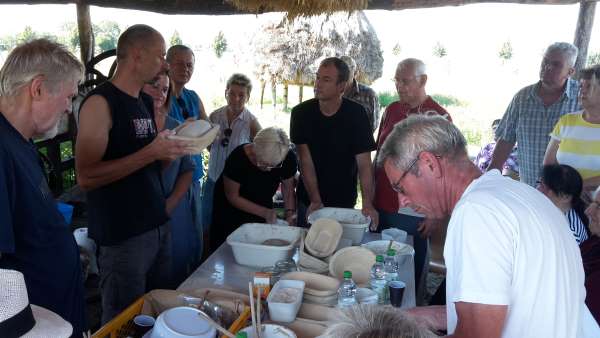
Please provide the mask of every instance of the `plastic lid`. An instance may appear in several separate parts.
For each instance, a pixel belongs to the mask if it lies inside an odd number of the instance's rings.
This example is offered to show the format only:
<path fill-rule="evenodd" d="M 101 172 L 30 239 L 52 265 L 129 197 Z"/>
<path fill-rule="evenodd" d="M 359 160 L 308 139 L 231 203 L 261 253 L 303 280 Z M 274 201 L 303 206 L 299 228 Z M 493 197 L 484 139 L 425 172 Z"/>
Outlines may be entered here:
<path fill-rule="evenodd" d="M 248 336 L 246 332 L 239 332 L 236 334 L 236 338 L 247 338 Z"/>
<path fill-rule="evenodd" d="M 352 278 L 352 272 L 350 271 L 344 271 L 343 276 L 343 278 Z"/>
<path fill-rule="evenodd" d="M 394 256 L 396 255 L 396 251 L 393 249 L 389 249 L 387 252 L 387 256 Z"/>
<path fill-rule="evenodd" d="M 383 255 L 377 255 L 376 258 L 376 262 L 383 262 L 384 260 L 384 259 Z"/>

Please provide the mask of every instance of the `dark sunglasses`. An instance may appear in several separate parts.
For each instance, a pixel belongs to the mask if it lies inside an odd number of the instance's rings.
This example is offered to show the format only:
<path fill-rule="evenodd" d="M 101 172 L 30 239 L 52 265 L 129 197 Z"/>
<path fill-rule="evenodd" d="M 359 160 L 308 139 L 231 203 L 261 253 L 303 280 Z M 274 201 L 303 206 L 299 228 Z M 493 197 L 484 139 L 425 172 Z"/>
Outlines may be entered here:
<path fill-rule="evenodd" d="M 176 100 L 177 103 L 180 107 L 182 111 L 182 115 L 184 119 L 188 119 L 190 116 L 189 112 L 186 107 L 185 104 L 185 102 L 182 97 L 178 97 Z"/>
<path fill-rule="evenodd" d="M 223 147 L 227 147 L 228 146 L 230 142 L 230 138 L 232 134 L 232 129 L 230 128 L 228 128 L 224 130 L 224 135 L 226 137 L 222 139 L 221 144 Z"/>

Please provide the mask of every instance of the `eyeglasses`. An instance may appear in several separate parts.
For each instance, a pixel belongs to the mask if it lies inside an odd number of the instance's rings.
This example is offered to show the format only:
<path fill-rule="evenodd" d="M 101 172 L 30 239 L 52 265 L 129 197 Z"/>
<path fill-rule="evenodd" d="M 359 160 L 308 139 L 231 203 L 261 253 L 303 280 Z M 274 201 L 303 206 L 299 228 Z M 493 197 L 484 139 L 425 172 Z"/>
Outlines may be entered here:
<path fill-rule="evenodd" d="M 391 185 L 391 186 L 394 191 L 403 195 L 406 195 L 405 191 L 401 185 L 400 184 L 401 182 L 413 168 L 420 158 L 421 153 L 419 153 L 416 158 L 412 161 L 408 167 L 396 182 Z M 437 159 L 441 159 L 441 155 L 434 155 Z"/>
<path fill-rule="evenodd" d="M 232 134 L 232 129 L 230 128 L 228 128 L 224 130 L 224 135 L 226 137 L 222 139 L 221 144 L 223 147 L 227 147 L 228 146 L 230 142 L 230 138 Z"/>
<path fill-rule="evenodd" d="M 182 111 L 182 115 L 184 119 L 188 119 L 190 116 L 190 114 L 186 107 L 184 99 L 181 96 L 176 99 L 177 104 L 178 104 Z"/>

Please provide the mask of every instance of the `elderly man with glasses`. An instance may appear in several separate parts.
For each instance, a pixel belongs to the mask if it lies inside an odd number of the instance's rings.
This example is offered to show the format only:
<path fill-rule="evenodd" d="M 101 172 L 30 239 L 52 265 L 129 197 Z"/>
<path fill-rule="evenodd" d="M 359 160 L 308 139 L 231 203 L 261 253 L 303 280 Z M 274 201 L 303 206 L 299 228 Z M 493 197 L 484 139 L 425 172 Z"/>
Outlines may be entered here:
<path fill-rule="evenodd" d="M 581 255 L 569 229 L 566 218 L 546 197 L 532 187 L 505 177 L 496 169 L 483 174 L 468 158 L 465 138 L 455 126 L 446 119 L 436 116 L 411 116 L 396 125 L 381 149 L 378 164 L 383 167 L 391 185 L 396 192 L 401 206 L 408 206 L 430 218 L 449 218 L 444 254 L 447 270 L 446 305 L 412 309 L 414 316 L 422 317 L 439 330 L 445 329 L 451 337 L 600 337 L 600 329 L 585 304 L 584 274 Z"/>

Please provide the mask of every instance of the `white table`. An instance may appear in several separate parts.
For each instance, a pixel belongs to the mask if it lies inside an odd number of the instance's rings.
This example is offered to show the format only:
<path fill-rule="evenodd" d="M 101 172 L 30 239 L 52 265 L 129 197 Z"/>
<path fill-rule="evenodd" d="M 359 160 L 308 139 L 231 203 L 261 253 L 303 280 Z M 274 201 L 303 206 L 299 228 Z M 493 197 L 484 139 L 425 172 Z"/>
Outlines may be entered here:
<path fill-rule="evenodd" d="M 260 271 L 260 268 L 242 266 L 236 263 L 233 254 L 231 247 L 225 242 L 199 267 L 178 287 L 177 291 L 185 291 L 203 288 L 218 288 L 225 289 L 241 293 L 247 293 L 248 282 L 252 280 L 255 272 Z M 407 284 L 402 304 L 402 308 L 416 307 L 414 272 L 414 255 L 403 262 L 399 268 L 399 279 Z M 380 234 L 366 232 L 362 243 L 381 239 Z M 412 245 L 412 236 L 408 236 L 407 242 Z"/>

